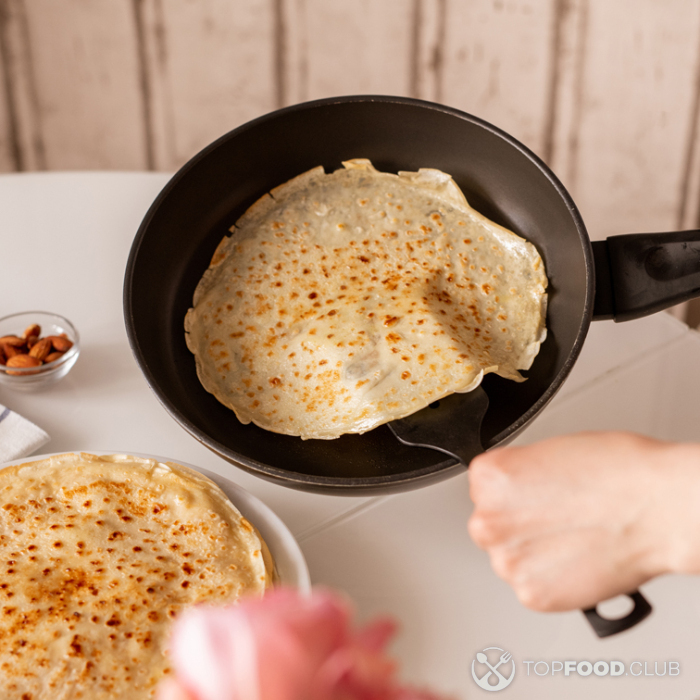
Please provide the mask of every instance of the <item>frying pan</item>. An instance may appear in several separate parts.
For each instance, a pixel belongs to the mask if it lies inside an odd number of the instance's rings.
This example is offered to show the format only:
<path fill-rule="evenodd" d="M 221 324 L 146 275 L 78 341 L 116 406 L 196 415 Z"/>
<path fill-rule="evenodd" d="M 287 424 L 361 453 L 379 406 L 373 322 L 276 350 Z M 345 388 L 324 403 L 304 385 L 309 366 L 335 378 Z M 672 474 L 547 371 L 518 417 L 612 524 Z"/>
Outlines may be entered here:
<path fill-rule="evenodd" d="M 124 289 L 125 322 L 132 350 L 152 390 L 179 424 L 224 459 L 259 476 L 290 487 L 332 494 L 375 494 L 421 487 L 461 472 L 470 455 L 460 459 L 435 450 L 402 444 L 386 425 L 363 435 L 347 435 L 335 440 L 303 440 L 240 424 L 232 413 L 202 388 L 184 338 L 183 322 L 197 284 L 222 237 L 251 204 L 270 189 L 317 165 L 331 172 L 349 158 L 369 158 L 379 170 L 391 172 L 431 167 L 451 174 L 475 210 L 533 242 L 543 257 L 549 280 L 548 335 L 524 383 L 514 383 L 489 373 L 481 385 L 490 402 L 475 437 L 475 452 L 508 443 L 542 411 L 565 381 L 578 357 L 592 319 L 627 320 L 658 311 L 700 293 L 700 232 L 621 236 L 591 244 L 575 203 L 549 168 L 540 159 L 510 135 L 477 117 L 437 104 L 412 99 L 383 96 L 350 96 L 309 102 L 272 112 L 227 133 L 196 155 L 175 174 L 151 206 L 136 235 L 127 264 Z"/>
<path fill-rule="evenodd" d="M 229 132 L 197 154 L 173 176 L 149 209 L 137 233 L 128 259 L 124 289 L 125 322 L 131 347 L 147 381 L 163 405 L 188 432 L 225 459 L 257 475 L 291 487 L 333 494 L 374 494 L 419 487 L 451 476 L 464 469 L 458 459 L 430 449 L 402 445 L 385 425 L 363 435 L 347 435 L 335 440 L 303 440 L 240 424 L 233 413 L 203 389 L 196 375 L 194 359 L 185 344 L 183 322 L 196 286 L 219 243 L 234 222 L 260 195 L 319 163 L 331 172 L 349 158 L 366 157 L 379 169 L 392 172 L 433 166 L 451 174 L 476 210 L 534 243 L 543 257 L 549 280 L 548 335 L 524 383 L 515 383 L 489 373 L 482 384 L 490 403 L 476 436 L 475 453 L 510 441 L 541 412 L 564 382 L 579 354 L 591 321 L 602 317 L 623 320 L 650 313 L 700 293 L 700 246 L 700 233 L 619 236 L 591 244 L 574 202 L 549 168 L 517 140 L 481 119 L 440 105 L 406 98 L 379 96 L 353 96 L 309 102 L 273 112 Z"/>

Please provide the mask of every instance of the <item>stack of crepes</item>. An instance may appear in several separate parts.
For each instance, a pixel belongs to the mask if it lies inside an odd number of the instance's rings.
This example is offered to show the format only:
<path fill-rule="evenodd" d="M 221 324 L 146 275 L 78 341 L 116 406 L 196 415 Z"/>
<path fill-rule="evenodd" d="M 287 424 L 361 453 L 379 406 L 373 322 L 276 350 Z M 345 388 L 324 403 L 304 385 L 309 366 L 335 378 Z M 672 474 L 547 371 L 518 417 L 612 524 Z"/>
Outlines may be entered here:
<path fill-rule="evenodd" d="M 261 597 L 271 583 L 273 564 L 256 530 L 231 503 L 217 485 L 195 471 L 181 465 L 121 455 L 98 456 L 84 453 L 59 455 L 3 469 L 0 474 L 0 695 L 8 700 L 103 700 L 139 700 L 153 697 L 158 683 L 171 669 L 167 654 L 171 627 L 178 614 L 197 603 L 233 603 L 245 596 Z"/>

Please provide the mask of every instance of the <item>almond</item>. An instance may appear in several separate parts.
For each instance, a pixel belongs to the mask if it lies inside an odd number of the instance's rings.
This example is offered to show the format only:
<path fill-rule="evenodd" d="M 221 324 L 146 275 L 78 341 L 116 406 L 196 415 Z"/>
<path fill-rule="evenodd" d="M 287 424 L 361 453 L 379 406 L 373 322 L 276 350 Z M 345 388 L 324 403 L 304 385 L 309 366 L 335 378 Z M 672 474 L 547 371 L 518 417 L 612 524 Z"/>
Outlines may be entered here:
<path fill-rule="evenodd" d="M 52 342 L 50 337 L 39 339 L 29 351 L 29 356 L 42 361 L 49 355 L 52 349 Z"/>
<path fill-rule="evenodd" d="M 0 365 L 5 365 L 7 359 L 2 345 L 0 345 Z"/>
<path fill-rule="evenodd" d="M 49 354 L 45 359 L 44 357 L 44 363 L 47 364 L 56 360 L 60 359 L 64 354 L 63 352 L 54 351 Z"/>
<path fill-rule="evenodd" d="M 48 336 L 44 339 L 50 340 L 55 350 L 60 352 L 64 352 L 70 349 L 73 345 L 72 341 L 65 337 L 65 333 L 60 336 Z"/>
<path fill-rule="evenodd" d="M 25 345 L 25 339 L 17 336 L 11 335 L 0 337 L 0 344 L 4 344 L 9 345 L 15 347 L 21 347 Z"/>
<path fill-rule="evenodd" d="M 6 343 L 0 342 L 0 346 L 2 349 L 5 355 L 8 359 L 14 356 L 22 353 L 22 349 L 12 345 Z"/>
<path fill-rule="evenodd" d="M 40 337 L 41 329 L 40 325 L 36 324 L 32 324 L 25 329 L 23 336 L 26 339 L 33 336 Z"/>
<path fill-rule="evenodd" d="M 12 357 L 7 360 L 7 367 L 20 368 L 25 368 L 38 367 L 42 365 L 42 361 L 27 354 L 19 354 Z M 8 369 L 8 374 L 18 375 L 25 374 L 24 372 L 13 372 Z"/>

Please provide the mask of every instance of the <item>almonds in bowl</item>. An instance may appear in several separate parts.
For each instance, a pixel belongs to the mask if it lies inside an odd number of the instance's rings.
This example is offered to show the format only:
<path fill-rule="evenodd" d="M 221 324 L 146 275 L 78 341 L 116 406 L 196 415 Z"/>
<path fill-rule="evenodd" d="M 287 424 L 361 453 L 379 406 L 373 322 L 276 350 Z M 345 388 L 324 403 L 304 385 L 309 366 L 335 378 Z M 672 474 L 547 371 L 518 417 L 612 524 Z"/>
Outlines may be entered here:
<path fill-rule="evenodd" d="M 12 388 L 23 390 L 37 389 L 54 383 L 66 375 L 76 361 L 79 354 L 79 340 L 77 331 L 67 319 L 56 314 L 38 311 L 29 311 L 0 318 L 0 382 Z"/>

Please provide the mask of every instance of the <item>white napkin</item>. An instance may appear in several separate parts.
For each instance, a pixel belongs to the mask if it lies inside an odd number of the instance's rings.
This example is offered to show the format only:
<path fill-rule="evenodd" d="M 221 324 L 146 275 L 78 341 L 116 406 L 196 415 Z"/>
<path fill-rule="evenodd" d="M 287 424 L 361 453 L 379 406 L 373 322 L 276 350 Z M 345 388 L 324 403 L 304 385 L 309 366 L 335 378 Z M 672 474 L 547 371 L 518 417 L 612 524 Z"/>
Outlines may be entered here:
<path fill-rule="evenodd" d="M 0 463 L 22 458 L 31 454 L 50 440 L 49 436 L 45 431 L 13 411 L 0 404 Z"/>

